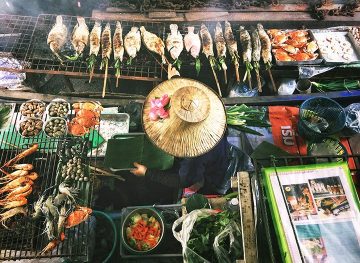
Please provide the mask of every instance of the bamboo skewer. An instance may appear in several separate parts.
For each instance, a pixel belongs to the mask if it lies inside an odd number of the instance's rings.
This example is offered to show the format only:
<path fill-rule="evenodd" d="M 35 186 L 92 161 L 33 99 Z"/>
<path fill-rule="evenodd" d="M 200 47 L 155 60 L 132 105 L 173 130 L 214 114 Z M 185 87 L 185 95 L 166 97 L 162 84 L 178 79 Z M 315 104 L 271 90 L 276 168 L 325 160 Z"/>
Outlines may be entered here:
<path fill-rule="evenodd" d="M 120 87 L 119 86 L 119 81 L 120 75 L 117 75 L 116 78 L 116 88 Z"/>
<path fill-rule="evenodd" d="M 222 95 L 219 82 L 215 71 L 213 66 L 211 64 L 211 68 L 216 82 L 218 90 L 220 97 L 222 97 Z"/>
<path fill-rule="evenodd" d="M 105 74 L 103 87 L 102 94 L 102 98 L 106 97 L 105 96 L 106 90 L 107 79 L 108 75 L 108 59 L 106 58 L 104 62 L 105 66 Z"/>
<path fill-rule="evenodd" d="M 270 68 L 266 70 L 268 71 L 270 77 L 273 88 L 274 93 L 277 93 L 277 88 L 274 81 Z"/>
<path fill-rule="evenodd" d="M 261 94 L 262 91 L 262 86 L 260 77 L 259 70 L 258 68 L 255 68 L 256 76 L 257 80 L 258 90 Z"/>
<path fill-rule="evenodd" d="M 224 79 L 226 85 L 227 83 L 227 72 L 228 71 L 224 70 Z"/>
<path fill-rule="evenodd" d="M 89 83 L 91 83 L 94 71 L 94 65 L 91 70 L 89 79 Z"/>
<path fill-rule="evenodd" d="M 240 81 L 240 77 L 239 66 L 236 64 L 234 64 L 235 68 L 236 80 L 238 84 Z"/>

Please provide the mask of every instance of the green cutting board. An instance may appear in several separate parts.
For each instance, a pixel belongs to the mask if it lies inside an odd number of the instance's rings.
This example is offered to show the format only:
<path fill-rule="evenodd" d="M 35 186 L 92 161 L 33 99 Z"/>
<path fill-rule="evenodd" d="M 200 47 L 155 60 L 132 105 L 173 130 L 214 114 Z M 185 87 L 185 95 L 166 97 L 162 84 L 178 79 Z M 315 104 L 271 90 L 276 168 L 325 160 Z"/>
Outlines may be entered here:
<path fill-rule="evenodd" d="M 171 168 L 173 164 L 174 157 L 166 153 L 151 143 L 151 142 L 144 133 L 125 134 L 117 135 L 113 136 L 113 138 L 108 140 L 108 144 L 104 162 L 105 166 L 110 168 L 117 169 L 128 170 L 134 168 L 133 163 L 136 162 L 140 163 L 151 169 L 156 169 L 165 170 Z"/>

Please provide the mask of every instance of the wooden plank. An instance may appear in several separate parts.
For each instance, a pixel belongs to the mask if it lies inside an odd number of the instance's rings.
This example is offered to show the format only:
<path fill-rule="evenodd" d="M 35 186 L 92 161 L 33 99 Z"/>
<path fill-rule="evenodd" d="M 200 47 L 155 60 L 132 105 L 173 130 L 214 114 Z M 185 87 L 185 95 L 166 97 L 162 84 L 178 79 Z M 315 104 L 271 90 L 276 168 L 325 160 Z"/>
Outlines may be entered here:
<path fill-rule="evenodd" d="M 245 254 L 245 263 L 255 263 L 257 255 L 256 245 L 255 224 L 253 213 L 252 197 L 251 192 L 250 181 L 250 177 L 248 172 L 237 172 L 238 182 L 238 189 L 240 192 L 240 202 L 242 215 L 243 225 L 244 246 Z"/>
<path fill-rule="evenodd" d="M 54 99 L 57 98 L 61 98 L 68 101 L 69 103 L 73 103 L 78 101 L 81 100 L 89 100 L 89 98 L 77 97 L 75 97 L 76 93 L 73 94 L 75 95 L 70 96 L 52 95 L 48 94 L 44 94 L 32 92 L 16 91 L 5 90 L 1 90 L 0 95 L 0 99 L 6 100 L 17 101 L 23 101 L 31 99 L 37 99 L 41 100 L 45 102 L 49 102 Z M 129 102 L 132 101 L 140 103 L 143 103 L 144 100 L 138 99 L 108 99 L 96 98 L 96 100 L 103 104 L 105 106 L 115 106 L 128 105 Z"/>
<path fill-rule="evenodd" d="M 230 14 L 227 12 L 201 12 L 203 13 L 195 12 L 188 12 L 190 13 L 185 13 L 185 17 L 186 21 L 211 21 L 215 19 L 217 20 L 220 19 L 224 20 Z"/>
<path fill-rule="evenodd" d="M 154 19 L 158 18 L 161 19 L 165 19 L 176 18 L 177 16 L 176 12 L 169 11 L 165 12 L 161 11 L 157 11 L 159 12 L 149 12 L 148 17 L 149 15 L 149 18 Z"/>

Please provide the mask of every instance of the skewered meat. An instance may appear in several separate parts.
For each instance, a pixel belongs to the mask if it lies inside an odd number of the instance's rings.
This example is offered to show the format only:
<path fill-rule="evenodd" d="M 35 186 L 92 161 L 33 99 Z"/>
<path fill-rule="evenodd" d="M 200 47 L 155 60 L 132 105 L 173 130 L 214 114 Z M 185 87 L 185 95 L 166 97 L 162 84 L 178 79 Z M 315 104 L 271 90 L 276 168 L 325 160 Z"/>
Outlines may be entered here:
<path fill-rule="evenodd" d="M 114 59 L 115 61 L 119 59 L 121 61 L 123 60 L 124 50 L 124 46 L 122 34 L 122 27 L 120 22 L 118 20 L 116 23 L 116 28 L 114 34 L 113 39 Z"/>
<path fill-rule="evenodd" d="M 132 27 L 130 31 L 126 34 L 124 41 L 124 46 L 126 51 L 130 58 L 129 62 L 130 61 L 134 58 L 136 57 L 137 53 L 140 49 L 141 45 L 141 36 L 138 27 Z"/>
<path fill-rule="evenodd" d="M 195 34 L 194 31 L 194 27 L 188 27 L 188 32 L 185 36 L 184 38 L 185 50 L 186 48 L 187 52 L 190 52 L 191 56 L 195 58 L 196 59 L 199 55 L 201 48 L 201 42 L 199 34 Z"/>
<path fill-rule="evenodd" d="M 111 34 L 111 30 L 110 25 L 108 22 L 105 27 L 103 33 L 102 31 L 101 42 L 102 54 L 102 58 L 105 59 L 105 58 L 110 59 L 111 54 L 112 50 Z"/>
<path fill-rule="evenodd" d="M 171 32 L 168 36 L 166 40 L 166 47 L 170 54 L 173 60 L 177 60 L 181 53 L 184 47 L 183 40 L 182 36 L 178 30 L 178 26 L 175 24 L 171 24 L 170 27 Z"/>
<path fill-rule="evenodd" d="M 262 47 L 261 51 L 261 55 L 263 60 L 265 64 L 269 66 L 270 65 L 272 60 L 271 51 L 271 42 L 269 37 L 261 24 L 257 24 L 257 27 L 261 43 L 261 47 Z"/>
<path fill-rule="evenodd" d="M 165 52 L 164 47 L 165 47 L 164 43 L 161 38 L 160 38 L 156 35 L 146 30 L 144 26 L 141 26 L 140 29 L 141 34 L 144 45 L 148 48 L 147 49 L 161 56 L 162 58 L 162 63 L 165 64 L 166 64 L 167 60 L 164 54 L 165 54 Z"/>
<path fill-rule="evenodd" d="M 62 60 L 59 54 L 60 50 L 64 45 L 66 41 L 68 32 L 67 28 L 63 23 L 63 21 L 62 16 L 57 16 L 55 25 L 53 26 L 48 35 L 47 42 L 48 43 L 51 50 L 58 59 L 62 62 Z"/>
<path fill-rule="evenodd" d="M 100 48 L 100 42 L 101 32 L 102 28 L 100 22 L 96 21 L 90 34 L 90 55 L 94 55 L 97 56 L 99 52 Z"/>
<path fill-rule="evenodd" d="M 224 35 L 227 47 L 233 63 L 234 63 L 236 76 L 236 81 L 238 82 L 240 81 L 239 66 L 239 60 L 240 58 L 238 53 L 237 42 L 234 35 L 232 31 L 231 24 L 227 21 L 226 20 L 225 25 Z"/>
<path fill-rule="evenodd" d="M 89 30 L 84 18 L 82 17 L 77 17 L 77 22 L 78 22 L 74 28 L 72 35 L 72 40 L 71 42 L 75 50 L 77 56 L 81 55 L 83 52 L 89 40 Z"/>
<path fill-rule="evenodd" d="M 207 27 L 203 24 L 202 23 L 200 31 L 200 35 L 202 40 L 202 47 L 203 47 L 202 51 L 205 55 L 207 58 L 212 57 L 214 57 L 213 45 L 213 41 L 210 33 Z"/>

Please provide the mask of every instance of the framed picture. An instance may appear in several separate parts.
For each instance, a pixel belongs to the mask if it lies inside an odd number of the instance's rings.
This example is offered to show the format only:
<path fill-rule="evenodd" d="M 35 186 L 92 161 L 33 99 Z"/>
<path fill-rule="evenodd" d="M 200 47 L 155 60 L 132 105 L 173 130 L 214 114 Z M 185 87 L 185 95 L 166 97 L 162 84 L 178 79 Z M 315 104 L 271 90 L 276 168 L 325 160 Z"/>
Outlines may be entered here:
<path fill-rule="evenodd" d="M 323 164 L 295 166 L 264 168 L 263 172 L 266 195 L 267 195 L 274 224 L 281 251 L 283 262 L 325 263 L 340 262 L 355 263 L 360 262 L 360 203 L 348 167 L 346 163 L 321 163 Z"/>

